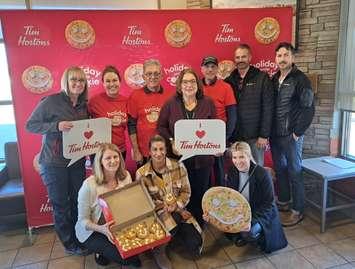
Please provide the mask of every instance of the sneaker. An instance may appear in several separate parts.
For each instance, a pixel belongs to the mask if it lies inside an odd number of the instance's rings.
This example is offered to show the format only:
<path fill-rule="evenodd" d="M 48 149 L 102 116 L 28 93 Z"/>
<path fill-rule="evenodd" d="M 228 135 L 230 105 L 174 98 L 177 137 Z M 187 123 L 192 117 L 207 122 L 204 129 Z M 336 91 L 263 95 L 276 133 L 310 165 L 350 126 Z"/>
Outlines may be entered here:
<path fill-rule="evenodd" d="M 241 247 L 245 246 L 248 242 L 242 238 L 237 238 L 239 239 L 236 239 L 234 243 L 237 247 Z"/>
<path fill-rule="evenodd" d="M 282 218 L 282 226 L 285 227 L 291 227 L 296 225 L 302 221 L 304 217 L 304 215 L 298 211 L 292 210 L 287 217 L 286 215 L 285 218 Z"/>
<path fill-rule="evenodd" d="M 94 253 L 95 262 L 99 265 L 103 266 L 107 266 L 110 262 L 109 260 L 102 255 L 101 255 L 98 253 Z"/>
<path fill-rule="evenodd" d="M 161 246 L 154 249 L 152 251 L 153 256 L 157 264 L 160 269 L 172 269 L 172 265 L 168 257 L 167 257 L 165 249 L 167 249 L 166 248 L 165 244 L 164 246 Z"/>
<path fill-rule="evenodd" d="M 79 247 L 80 246 L 74 246 L 76 247 L 69 248 L 65 248 L 65 253 L 69 254 L 70 255 L 82 256 L 86 256 L 90 254 L 90 251 L 88 249 Z"/>

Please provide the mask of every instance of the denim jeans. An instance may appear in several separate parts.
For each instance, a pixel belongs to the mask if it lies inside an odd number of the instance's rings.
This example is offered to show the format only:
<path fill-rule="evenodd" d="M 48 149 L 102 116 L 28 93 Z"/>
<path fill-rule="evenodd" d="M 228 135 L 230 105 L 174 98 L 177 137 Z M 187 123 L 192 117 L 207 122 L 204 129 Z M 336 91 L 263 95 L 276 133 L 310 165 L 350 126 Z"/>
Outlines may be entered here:
<path fill-rule="evenodd" d="M 263 167 L 264 165 L 264 153 L 265 149 L 263 148 L 258 148 L 256 145 L 256 143 L 257 139 L 251 139 L 246 141 L 249 145 L 251 149 L 252 155 L 254 158 L 255 162 L 259 165 Z"/>
<path fill-rule="evenodd" d="M 302 156 L 303 136 L 300 136 L 296 142 L 292 134 L 284 137 L 275 137 L 271 139 L 271 148 L 275 171 L 279 189 L 278 198 L 281 203 L 288 203 L 292 200 L 292 209 L 297 211 L 303 213 L 304 209 L 304 183 L 302 173 Z"/>
<path fill-rule="evenodd" d="M 85 178 L 85 159 L 83 158 L 69 167 L 58 167 L 42 164 L 40 167 L 40 174 L 43 182 L 47 188 L 48 196 L 53 207 L 53 216 L 55 229 L 58 236 L 65 248 L 70 249 L 75 248 L 79 243 L 76 238 L 74 228 L 77 221 L 78 214 L 77 201 L 79 190 Z"/>

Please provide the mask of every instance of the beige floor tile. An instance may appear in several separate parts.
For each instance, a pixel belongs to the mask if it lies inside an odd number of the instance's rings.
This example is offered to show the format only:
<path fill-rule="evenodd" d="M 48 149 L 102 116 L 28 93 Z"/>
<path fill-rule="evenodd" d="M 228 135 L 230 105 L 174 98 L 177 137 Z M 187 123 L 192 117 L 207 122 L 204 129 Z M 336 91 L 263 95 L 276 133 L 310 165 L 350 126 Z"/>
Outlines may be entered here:
<path fill-rule="evenodd" d="M 273 269 L 275 268 L 267 258 L 258 258 L 260 259 L 255 259 L 244 262 L 238 263 L 236 265 L 238 269 Z"/>
<path fill-rule="evenodd" d="M 355 265 L 350 264 L 352 263 L 348 263 L 346 264 L 337 266 L 329 268 L 330 269 L 355 269 Z"/>
<path fill-rule="evenodd" d="M 338 255 L 332 250 L 323 245 L 316 245 L 312 246 L 299 249 L 296 251 L 299 253 L 315 266 L 317 268 L 321 269 L 336 266 L 347 263 L 347 261 Z"/>
<path fill-rule="evenodd" d="M 25 234 L 21 234 L 19 235 L 0 235 L 0 251 L 15 249 L 22 247 L 26 236 Z"/>
<path fill-rule="evenodd" d="M 169 251 L 169 253 L 168 255 L 172 264 L 174 269 L 197 269 L 197 267 L 196 263 L 192 260 L 186 257 L 186 255 L 181 255 L 183 254 L 173 251 Z"/>
<path fill-rule="evenodd" d="M 232 264 L 231 264 L 229 265 L 228 265 L 216 268 L 217 269 L 236 269 L 236 266 Z"/>
<path fill-rule="evenodd" d="M 17 269 L 47 269 L 48 261 L 44 261 L 44 262 L 28 264 L 26 265 L 15 267 L 12 268 Z"/>
<path fill-rule="evenodd" d="M 254 246 L 248 244 L 248 245 L 242 247 L 238 247 L 233 244 L 224 247 L 224 249 L 227 254 L 233 262 L 239 262 L 246 261 L 251 259 L 260 258 L 264 256 L 264 255 L 259 249 Z"/>
<path fill-rule="evenodd" d="M 203 238 L 204 236 L 204 247 L 208 248 L 209 247 L 213 245 L 214 243 L 215 245 L 216 239 L 212 233 L 212 232 L 207 229 L 205 229 L 203 233 L 204 233 Z"/>
<path fill-rule="evenodd" d="M 0 252 L 0 269 L 8 268 L 11 267 L 12 264 L 17 253 L 17 249 L 13 250 L 12 250 Z"/>
<path fill-rule="evenodd" d="M 306 230 L 312 234 L 319 240 L 323 243 L 327 243 L 332 242 L 343 239 L 347 238 L 347 234 L 346 236 L 340 229 L 336 228 L 332 228 L 326 229 L 327 230 L 323 233 L 321 233 L 319 227 L 317 226 L 308 226 L 304 228 Z"/>
<path fill-rule="evenodd" d="M 303 220 L 300 224 L 299 226 L 305 227 L 312 226 L 318 227 L 319 230 L 320 228 L 320 223 L 311 218 L 306 215 Z"/>
<path fill-rule="evenodd" d="M 310 263 L 303 257 L 294 250 L 292 251 L 291 251 L 268 257 L 268 258 L 275 267 L 279 269 L 308 269 L 314 268 L 311 263 Z"/>
<path fill-rule="evenodd" d="M 221 267 L 232 263 L 231 259 L 228 257 L 222 248 L 216 245 L 213 245 L 205 250 L 203 254 L 200 258 L 196 259 L 196 261 L 198 268 L 201 268 L 205 269 Z"/>
<path fill-rule="evenodd" d="M 57 242 L 55 243 L 54 243 L 50 258 L 51 259 L 61 258 L 63 257 L 70 256 L 69 254 L 65 253 L 65 249 L 61 242 Z"/>
<path fill-rule="evenodd" d="M 50 260 L 48 265 L 48 269 L 84 269 L 84 257 L 76 256 L 69 256 L 67 257 L 62 258 L 51 260 Z"/>
<path fill-rule="evenodd" d="M 50 244 L 40 244 L 42 245 L 37 245 L 29 247 L 21 248 L 18 253 L 16 257 L 14 262 L 14 266 L 16 266 L 43 261 L 48 260 L 51 252 L 52 245 Z"/>
<path fill-rule="evenodd" d="M 301 227 L 296 229 L 290 230 L 285 230 L 286 236 L 288 241 L 294 248 L 298 248 L 319 244 L 320 242 L 316 237 L 309 232 L 304 229 L 304 228 Z"/>
<path fill-rule="evenodd" d="M 329 247 L 333 250 L 339 255 L 343 257 L 348 261 L 351 262 L 355 261 L 355 239 L 351 238 L 349 239 L 347 239 L 334 242 L 329 244 L 328 247 Z"/>
<path fill-rule="evenodd" d="M 55 240 L 55 233 L 52 231 L 44 231 L 36 235 L 36 237 L 33 243 L 33 244 L 38 245 L 40 244 L 51 243 L 53 244 Z"/>
<path fill-rule="evenodd" d="M 351 224 L 347 224 L 336 227 L 336 229 L 340 231 L 342 233 L 348 237 L 354 237 L 355 235 L 355 223 L 349 223 Z"/>

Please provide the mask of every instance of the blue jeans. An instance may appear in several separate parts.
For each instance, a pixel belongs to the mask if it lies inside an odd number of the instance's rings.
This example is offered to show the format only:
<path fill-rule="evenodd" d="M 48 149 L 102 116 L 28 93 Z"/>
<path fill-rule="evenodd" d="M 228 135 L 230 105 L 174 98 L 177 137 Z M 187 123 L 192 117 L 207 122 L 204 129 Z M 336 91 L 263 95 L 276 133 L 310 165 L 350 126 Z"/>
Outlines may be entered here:
<path fill-rule="evenodd" d="M 256 145 L 256 143 L 257 139 L 251 139 L 246 141 L 249 145 L 251 149 L 252 155 L 254 159 L 257 164 L 263 167 L 264 165 L 264 153 L 265 149 L 263 148 L 258 148 Z"/>
<path fill-rule="evenodd" d="M 40 167 L 40 174 L 43 182 L 47 188 L 48 196 L 53 207 L 53 212 L 54 226 L 58 236 L 65 248 L 70 249 L 74 248 L 80 244 L 76 238 L 74 228 L 77 221 L 78 213 L 77 202 L 79 190 L 85 178 L 85 159 L 81 159 L 69 167 L 58 167 L 42 164 Z"/>
<path fill-rule="evenodd" d="M 281 203 L 288 203 L 292 200 L 292 209 L 299 212 L 303 213 L 304 209 L 304 183 L 302 173 L 302 156 L 303 136 L 300 136 L 296 142 L 292 134 L 284 137 L 275 137 L 271 139 L 271 148 L 275 171 L 279 189 L 278 198 Z"/>

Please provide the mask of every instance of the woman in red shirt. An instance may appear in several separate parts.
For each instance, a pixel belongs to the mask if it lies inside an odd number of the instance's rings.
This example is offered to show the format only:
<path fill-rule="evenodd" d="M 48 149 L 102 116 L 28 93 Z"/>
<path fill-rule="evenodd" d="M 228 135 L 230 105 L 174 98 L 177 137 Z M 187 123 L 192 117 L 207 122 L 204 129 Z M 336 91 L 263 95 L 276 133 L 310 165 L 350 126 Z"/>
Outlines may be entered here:
<path fill-rule="evenodd" d="M 127 126 L 127 104 L 128 98 L 119 94 L 121 82 L 121 78 L 118 70 L 113 66 L 106 66 L 102 73 L 102 81 L 105 92 L 100 93 L 92 97 L 89 101 L 88 107 L 90 115 L 94 118 L 105 117 L 111 119 L 112 125 L 112 143 L 117 146 L 125 159 L 126 154 L 125 135 L 125 130 Z"/>

